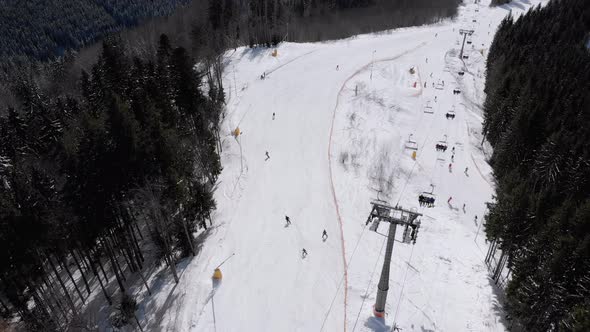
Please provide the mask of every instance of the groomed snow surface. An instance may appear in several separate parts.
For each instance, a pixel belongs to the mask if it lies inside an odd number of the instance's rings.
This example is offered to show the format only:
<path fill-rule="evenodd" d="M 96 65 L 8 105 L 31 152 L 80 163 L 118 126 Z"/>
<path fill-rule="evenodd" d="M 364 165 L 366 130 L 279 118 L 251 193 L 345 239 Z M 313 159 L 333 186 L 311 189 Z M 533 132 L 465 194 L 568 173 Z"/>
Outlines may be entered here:
<path fill-rule="evenodd" d="M 139 304 L 143 329 L 174 331 L 387 331 L 399 329 L 405 331 L 504 331 L 506 327 L 501 306 L 483 261 L 487 247 L 480 223 L 493 193 L 493 177 L 481 144 L 481 130 L 485 57 L 497 26 L 510 9 L 516 16 L 542 0 L 519 1 L 509 6 L 490 8 L 485 0 L 481 4 L 465 3 L 456 19 L 434 25 L 390 31 L 331 42 L 308 44 L 283 43 L 277 48 L 278 56 L 272 57 L 272 49 L 240 48 L 227 54 L 225 85 L 229 100 L 223 126 L 223 169 L 216 193 L 217 208 L 211 228 L 197 257 L 179 263 L 181 279 L 177 286 L 165 272 L 151 280 L 157 293 Z M 375 233 L 365 225 L 374 198 L 424 213 L 416 244 L 394 243 L 385 319 L 375 319 L 372 311 L 382 265 L 388 224 L 382 223 Z M 434 184 L 435 208 L 419 207 L 418 194 L 430 190 Z M 465 47 L 466 59 L 458 59 L 462 40 L 458 29 L 475 30 Z M 231 256 L 221 267 L 223 280 L 214 286 L 211 277 L 216 266 Z M 405 147 L 410 134 L 418 147 L 416 161 Z M 447 152 L 435 151 L 437 142 L 446 140 Z M 230 133 L 237 128 L 242 132 L 236 140 Z M 447 119 L 445 113 L 454 109 L 455 119 Z M 433 113 L 424 113 L 426 104 L 432 107 Z M 322 231 L 327 230 L 328 240 L 322 241 Z M 286 228 L 285 216 L 289 216 L 292 224 Z M 307 250 L 308 256 L 302 259 L 302 248 Z"/>

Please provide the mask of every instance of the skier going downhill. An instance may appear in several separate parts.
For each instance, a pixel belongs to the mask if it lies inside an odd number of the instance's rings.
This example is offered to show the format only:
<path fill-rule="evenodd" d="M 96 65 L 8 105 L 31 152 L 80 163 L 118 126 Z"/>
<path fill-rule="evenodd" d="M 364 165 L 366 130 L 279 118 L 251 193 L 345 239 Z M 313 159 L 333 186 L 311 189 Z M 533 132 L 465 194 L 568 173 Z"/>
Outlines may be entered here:
<path fill-rule="evenodd" d="M 324 228 L 322 235 L 322 240 L 325 241 L 326 241 L 326 240 L 328 237 L 326 230 Z"/>
<path fill-rule="evenodd" d="M 450 163 L 448 167 L 450 174 L 452 171 L 452 163 Z"/>
<path fill-rule="evenodd" d="M 287 216 L 285 216 L 286 223 L 286 227 L 287 226 L 291 225 L 291 222 L 289 217 Z"/>
<path fill-rule="evenodd" d="M 265 161 L 268 161 L 266 160 L 270 159 L 270 157 L 268 151 L 265 152 L 266 157 Z"/>
<path fill-rule="evenodd" d="M 272 116 L 272 120 L 276 119 L 275 118 L 275 112 L 273 112 Z"/>
<path fill-rule="evenodd" d="M 302 258 L 306 258 L 307 254 L 307 252 L 305 248 L 303 248 L 302 251 Z"/>

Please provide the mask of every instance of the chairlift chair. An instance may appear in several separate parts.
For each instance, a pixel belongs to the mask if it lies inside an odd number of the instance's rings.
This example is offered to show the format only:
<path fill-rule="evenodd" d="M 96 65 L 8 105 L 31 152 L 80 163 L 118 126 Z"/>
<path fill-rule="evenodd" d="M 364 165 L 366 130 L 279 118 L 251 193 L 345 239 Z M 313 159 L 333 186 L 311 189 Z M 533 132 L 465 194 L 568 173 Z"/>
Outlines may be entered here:
<path fill-rule="evenodd" d="M 429 192 L 425 191 L 420 194 L 419 197 L 419 201 L 420 205 L 426 204 L 425 205 L 425 206 L 430 207 L 434 207 L 434 203 L 436 202 L 436 196 L 433 192 L 434 190 L 434 186 L 435 185 L 431 184 L 431 191 Z"/>
<path fill-rule="evenodd" d="M 445 152 L 448 147 L 447 142 L 445 141 L 438 141 L 435 146 L 435 147 L 437 150 L 441 149 Z"/>
<path fill-rule="evenodd" d="M 455 111 L 455 107 L 453 104 L 453 108 L 446 113 L 446 117 L 447 119 L 451 118 L 449 119 L 454 119 L 456 114 Z"/>
<path fill-rule="evenodd" d="M 445 152 L 448 147 L 447 142 L 447 135 L 444 135 L 444 136 L 443 140 L 438 141 L 435 146 L 438 151 L 439 148 L 444 150 Z"/>
<path fill-rule="evenodd" d="M 430 101 L 429 99 L 424 107 L 424 113 L 433 114 L 434 112 L 434 111 L 431 105 L 430 106 Z"/>
<path fill-rule="evenodd" d="M 413 134 L 410 134 L 408 139 L 405 145 L 406 150 L 407 149 L 414 150 L 418 150 L 418 146 L 416 141 L 412 139 Z"/>

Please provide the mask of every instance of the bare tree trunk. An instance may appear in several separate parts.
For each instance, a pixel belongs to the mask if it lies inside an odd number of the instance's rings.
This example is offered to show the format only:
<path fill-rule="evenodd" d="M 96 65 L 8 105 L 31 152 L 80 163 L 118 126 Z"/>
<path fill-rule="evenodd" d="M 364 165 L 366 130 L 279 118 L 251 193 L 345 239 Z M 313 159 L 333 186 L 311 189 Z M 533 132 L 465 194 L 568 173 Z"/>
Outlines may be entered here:
<path fill-rule="evenodd" d="M 195 252 L 192 239 L 193 239 L 191 235 L 189 233 L 185 218 L 183 218 L 182 217 L 181 222 L 183 225 L 183 226 L 187 240 L 189 244 L 191 252 L 193 257 L 195 256 Z"/>
<path fill-rule="evenodd" d="M 175 262 L 173 258 L 173 254 L 171 251 L 170 240 L 169 235 L 167 231 L 161 233 L 164 239 L 164 244 L 166 249 L 166 253 L 165 257 L 169 260 L 168 264 L 172 271 L 175 282 L 177 283 L 179 282 L 179 278 L 176 269 Z M 163 221 L 166 223 L 165 227 L 169 224 L 168 219 L 164 217 L 164 213 L 163 213 L 160 208 L 159 213 L 160 218 L 159 220 Z"/>
<path fill-rule="evenodd" d="M 141 270 L 139 270 L 138 273 L 140 276 L 147 290 L 149 295 L 151 296 L 152 295 L 151 290 L 149 287 L 147 282 Z"/>
<path fill-rule="evenodd" d="M 180 282 L 179 281 L 179 277 L 178 277 L 176 269 L 175 264 L 170 257 L 169 257 L 167 253 L 165 256 L 165 260 L 166 260 L 168 265 L 171 269 L 175 282 L 176 283 Z"/>
<path fill-rule="evenodd" d="M 51 297 L 58 307 L 63 313 L 64 317 L 66 317 L 67 319 L 68 312 L 64 305 L 62 305 L 62 303 L 60 299 L 56 296 L 56 292 L 53 284 L 49 278 L 47 273 L 43 267 L 42 266 L 43 272 L 43 281 L 45 284 L 50 297 Z"/>
<path fill-rule="evenodd" d="M 73 250 L 76 251 L 81 260 L 87 271 L 89 271 L 91 270 L 85 256 L 82 251 L 83 250 L 77 249 Z"/>
<path fill-rule="evenodd" d="M 134 313 L 134 318 L 136 322 L 138 327 L 139 327 L 140 331 L 143 332 L 143 329 L 136 315 Z"/>
<path fill-rule="evenodd" d="M 59 256 L 58 263 L 61 263 L 62 267 L 66 272 L 70 279 L 72 283 L 82 302 L 83 303 L 85 303 L 85 299 L 81 292 L 68 267 L 67 266 L 67 262 L 65 262 L 64 256 L 60 255 Z"/>
<path fill-rule="evenodd" d="M 135 267 L 135 271 L 139 271 L 142 267 L 141 262 L 136 252 L 135 247 L 134 240 L 132 234 L 129 230 L 128 224 L 122 224 L 122 237 L 124 241 L 125 249 L 130 259 Z"/>
<path fill-rule="evenodd" d="M 114 262 L 121 279 L 126 282 L 126 278 L 120 264 L 118 260 L 118 256 L 115 254 L 115 250 L 113 249 L 113 245 L 110 240 L 109 236 L 105 236 L 104 238 L 105 244 L 106 242 L 108 252 L 111 258 L 112 262 Z"/>
<path fill-rule="evenodd" d="M 90 260 L 90 264 L 91 268 L 99 283 L 105 297 L 110 306 L 111 304 L 112 306 L 112 302 L 111 298 L 106 290 L 104 285 L 96 268 L 92 263 L 92 260 Z M 108 279 L 105 281 L 108 282 Z"/>
<path fill-rule="evenodd" d="M 502 271 L 504 265 L 506 254 L 505 252 L 502 252 L 501 256 L 496 266 L 496 268 L 493 275 L 493 279 L 497 282 L 498 278 Z"/>
<path fill-rule="evenodd" d="M 32 296 L 35 302 L 35 306 L 39 308 L 44 314 L 47 318 L 48 316 L 52 321 L 54 316 L 50 313 L 53 313 L 53 310 L 51 310 L 51 306 L 47 304 L 47 302 L 42 299 L 38 292 L 38 289 L 33 289 L 33 287 L 28 283 L 28 287 L 31 291 Z M 42 322 L 45 319 L 41 319 Z M 47 328 L 45 325 L 43 327 Z"/>
<path fill-rule="evenodd" d="M 74 313 L 75 314 L 77 313 L 75 305 L 72 299 L 69 294 L 69 292 L 65 284 L 61 279 L 55 265 L 51 259 L 49 255 L 46 255 L 47 260 L 48 260 L 57 279 L 63 291 L 66 298 Z"/>
<path fill-rule="evenodd" d="M 485 259 L 485 263 L 489 263 L 489 261 L 495 252 L 496 243 L 497 243 L 495 239 L 490 245 Z"/>
<path fill-rule="evenodd" d="M 116 278 L 120 288 L 123 293 L 125 293 L 125 288 L 123 284 L 123 280 L 119 274 L 118 268 L 118 264 L 112 254 L 104 238 L 103 236 L 100 240 L 105 250 L 111 261 L 111 264 Z"/>
<path fill-rule="evenodd" d="M 133 224 L 134 225 L 136 230 L 139 235 L 141 240 L 144 240 L 144 238 L 138 226 L 137 222 L 134 221 Z"/>
<path fill-rule="evenodd" d="M 105 279 L 105 283 L 109 283 L 109 279 L 104 269 L 104 267 L 100 259 L 100 254 L 99 256 L 97 251 L 96 254 L 96 261 Z M 88 252 L 90 253 L 87 253 L 89 261 L 91 261 L 90 262 L 92 266 L 92 255 L 91 257 L 92 251 Z"/>
<path fill-rule="evenodd" d="M 91 291 L 87 280 L 81 265 L 80 264 L 79 260 L 76 257 L 74 250 L 71 250 L 70 253 L 73 258 L 73 259 L 79 270 L 84 283 L 89 296 L 91 293 Z"/>
<path fill-rule="evenodd" d="M 47 288 L 47 290 L 43 290 L 43 285 L 39 285 L 41 286 L 37 289 L 40 297 L 42 298 L 51 310 L 52 314 L 51 316 L 55 318 L 56 322 L 60 320 L 60 313 L 62 317 L 63 316 L 65 322 L 67 319 L 67 317 L 64 311 L 59 307 L 51 296 L 50 297 L 51 294 Z"/>
<path fill-rule="evenodd" d="M 139 269 L 142 269 L 143 265 L 142 263 L 145 261 L 143 255 L 139 246 L 138 240 L 132 225 L 133 223 L 132 221 L 126 225 L 125 226 L 128 233 L 129 234 L 133 252 L 136 257 L 136 260 L 139 266 Z"/>
<path fill-rule="evenodd" d="M 116 238 L 117 240 L 118 241 L 113 241 L 111 242 L 116 243 L 118 252 L 122 256 L 132 272 L 136 272 L 137 270 L 135 263 L 128 250 L 127 244 L 123 236 L 113 234 L 115 233 L 111 231 L 111 238 Z"/>

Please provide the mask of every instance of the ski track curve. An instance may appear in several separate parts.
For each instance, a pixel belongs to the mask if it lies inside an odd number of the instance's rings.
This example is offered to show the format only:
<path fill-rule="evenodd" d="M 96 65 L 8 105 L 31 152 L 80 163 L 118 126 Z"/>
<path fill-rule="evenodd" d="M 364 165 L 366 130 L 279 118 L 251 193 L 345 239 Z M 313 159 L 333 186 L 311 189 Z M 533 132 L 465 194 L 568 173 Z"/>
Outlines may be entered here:
<path fill-rule="evenodd" d="M 337 110 L 340 104 L 340 100 L 343 91 L 347 83 L 353 78 L 373 64 L 395 60 L 426 45 L 429 42 L 423 42 L 418 45 L 397 55 L 392 57 L 379 59 L 375 61 L 372 61 L 363 66 L 350 75 L 342 84 L 338 92 L 335 105 L 333 109 L 332 120 L 330 130 L 328 146 L 328 160 L 330 179 L 330 185 L 339 225 L 341 238 L 341 246 L 344 271 L 344 331 L 346 332 L 347 328 L 347 311 L 348 289 L 348 267 L 346 259 L 346 255 L 344 235 L 343 224 L 334 184 L 334 178 L 332 170 L 332 155 L 331 151 L 334 125 Z"/>

